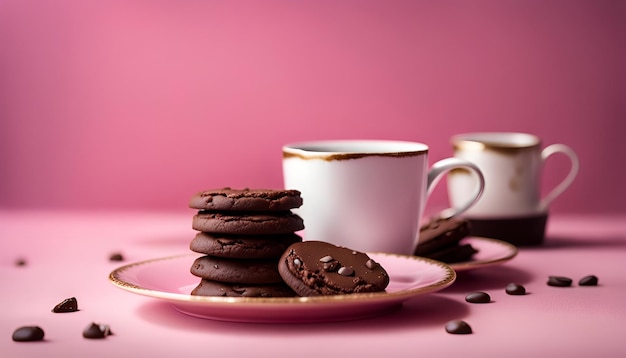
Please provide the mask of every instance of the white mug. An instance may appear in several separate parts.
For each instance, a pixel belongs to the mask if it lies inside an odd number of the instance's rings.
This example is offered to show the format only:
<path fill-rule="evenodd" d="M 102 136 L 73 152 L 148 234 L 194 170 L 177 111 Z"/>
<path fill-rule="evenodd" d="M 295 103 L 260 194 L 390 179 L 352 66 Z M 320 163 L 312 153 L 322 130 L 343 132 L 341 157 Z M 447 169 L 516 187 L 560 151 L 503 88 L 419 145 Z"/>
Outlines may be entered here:
<path fill-rule="evenodd" d="M 416 142 L 381 140 L 338 140 L 296 143 L 283 146 L 283 171 L 285 188 L 300 190 L 304 204 L 294 211 L 304 219 L 304 240 L 324 241 L 365 252 L 387 252 L 401 254 L 413 254 L 417 244 L 422 213 L 428 196 L 436 184 L 443 175 L 453 169 L 466 168 L 475 173 L 478 180 L 467 200 L 458 209 L 445 211 L 444 216 L 458 215 L 471 206 L 480 196 L 484 187 L 483 177 L 479 169 L 468 161 L 456 158 L 448 158 L 437 162 L 428 170 L 428 145 Z"/>
<path fill-rule="evenodd" d="M 567 189 L 577 175 L 579 163 L 576 153 L 568 146 L 561 144 L 553 144 L 542 149 L 541 142 L 537 136 L 525 133 L 505 132 L 463 133 L 452 137 L 451 141 L 454 149 L 454 157 L 471 161 L 481 169 L 487 183 L 482 197 L 464 215 L 470 218 L 506 218 L 538 215 L 547 212 L 550 203 Z M 570 171 L 557 186 L 543 198 L 541 198 L 541 175 L 546 159 L 557 153 L 565 154 L 571 161 Z M 462 205 L 470 196 L 467 191 L 474 186 L 474 180 L 466 171 L 458 170 L 448 174 L 448 195 L 452 206 Z"/>

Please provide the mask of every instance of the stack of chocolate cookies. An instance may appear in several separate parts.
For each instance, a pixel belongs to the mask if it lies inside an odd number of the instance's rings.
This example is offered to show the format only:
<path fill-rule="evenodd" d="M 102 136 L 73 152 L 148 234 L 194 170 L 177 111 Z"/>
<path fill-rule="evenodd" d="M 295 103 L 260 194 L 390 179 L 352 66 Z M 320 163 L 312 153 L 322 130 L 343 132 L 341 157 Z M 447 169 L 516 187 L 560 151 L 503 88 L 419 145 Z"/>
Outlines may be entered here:
<path fill-rule="evenodd" d="M 474 254 L 478 251 L 468 243 L 459 242 L 469 234 L 469 223 L 466 219 L 452 218 L 446 219 L 436 218 L 421 227 L 420 232 L 419 241 L 414 255 L 429 258 L 447 263 L 457 263 L 471 260 Z"/>
<path fill-rule="evenodd" d="M 303 219 L 290 211 L 303 205 L 299 190 L 261 190 L 224 188 L 199 192 L 191 198 L 189 206 L 199 211 L 193 218 L 192 228 L 199 232 L 190 244 L 190 249 L 204 255 L 195 260 L 190 270 L 193 275 L 201 278 L 200 282 L 190 294 L 201 296 L 258 297 L 282 297 L 295 296 L 295 292 L 285 284 L 278 271 L 278 263 L 281 256 L 291 244 L 302 241 L 301 237 L 294 232 L 304 229 Z"/>

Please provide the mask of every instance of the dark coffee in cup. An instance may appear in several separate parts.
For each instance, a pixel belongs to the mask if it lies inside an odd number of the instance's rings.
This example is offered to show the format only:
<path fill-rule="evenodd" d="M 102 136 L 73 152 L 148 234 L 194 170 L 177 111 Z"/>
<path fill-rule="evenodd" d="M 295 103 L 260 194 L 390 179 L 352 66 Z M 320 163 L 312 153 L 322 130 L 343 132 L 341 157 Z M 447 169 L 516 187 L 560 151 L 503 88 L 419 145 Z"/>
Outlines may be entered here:
<path fill-rule="evenodd" d="M 540 245 L 544 242 L 547 221 L 548 219 L 548 212 L 534 214 L 526 216 L 503 218 L 467 218 L 470 223 L 470 235 L 475 236 L 493 238 L 509 242 L 517 246 L 533 246 Z"/>

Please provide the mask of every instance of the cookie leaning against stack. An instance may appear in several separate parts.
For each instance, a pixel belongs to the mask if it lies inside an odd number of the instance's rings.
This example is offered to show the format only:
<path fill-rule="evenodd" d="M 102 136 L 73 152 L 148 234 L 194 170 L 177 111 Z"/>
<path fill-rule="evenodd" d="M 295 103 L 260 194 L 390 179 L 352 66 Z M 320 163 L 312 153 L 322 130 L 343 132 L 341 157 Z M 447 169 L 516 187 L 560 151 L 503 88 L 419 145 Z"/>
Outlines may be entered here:
<path fill-rule="evenodd" d="M 190 244 L 190 250 L 205 255 L 195 260 L 190 270 L 192 274 L 201 278 L 200 284 L 190 294 L 203 296 L 258 297 L 277 297 L 292 296 L 296 295 L 283 281 L 278 271 L 278 261 L 283 252 L 292 244 L 303 240 L 296 232 L 305 228 L 302 219 L 290 210 L 302 206 L 302 199 L 299 191 L 293 190 L 236 189 L 224 188 L 200 192 L 193 196 L 189 203 L 189 207 L 200 211 L 193 217 L 192 228 L 199 232 Z"/>
<path fill-rule="evenodd" d="M 367 254 L 321 241 L 307 241 L 292 244 L 281 257 L 278 268 L 281 276 L 288 285 L 300 296 L 318 296 L 373 292 L 383 292 L 388 285 L 390 279 L 386 271 L 381 265 L 370 258 Z"/>
<path fill-rule="evenodd" d="M 465 219 L 451 218 L 449 219 L 433 219 L 428 223 L 422 226 L 420 230 L 419 242 L 414 254 L 418 256 L 426 257 L 447 263 L 456 263 L 470 260 L 477 250 L 469 244 L 459 242 L 469 234 L 469 222 Z"/>

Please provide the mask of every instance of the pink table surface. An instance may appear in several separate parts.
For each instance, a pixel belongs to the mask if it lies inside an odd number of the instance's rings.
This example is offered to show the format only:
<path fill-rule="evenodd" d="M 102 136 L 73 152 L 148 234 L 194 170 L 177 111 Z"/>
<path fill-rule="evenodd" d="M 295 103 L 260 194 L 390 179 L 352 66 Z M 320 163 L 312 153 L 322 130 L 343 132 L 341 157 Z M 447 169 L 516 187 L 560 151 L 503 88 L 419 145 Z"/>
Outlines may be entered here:
<path fill-rule="evenodd" d="M 109 283 L 108 274 L 121 264 L 186 252 L 194 232 L 190 226 L 192 214 L 44 212 L 0 211 L 0 281 L 2 285 L 0 331 L 0 357 L 172 357 L 177 355 L 223 357 L 294 357 L 327 356 L 376 357 L 622 357 L 626 356 L 624 329 L 626 325 L 626 216 L 552 216 L 549 222 L 547 244 L 541 247 L 521 249 L 517 257 L 503 265 L 460 273 L 456 283 L 445 290 L 408 300 L 399 310 L 380 317 L 346 322 L 306 324 L 263 324 L 222 322 L 190 317 L 175 311 L 169 303 L 123 291 Z M 39 325 L 46 333 L 44 342 L 13 342 L 11 336 L 14 329 L 26 325 Z M 90 340 L 82 338 L 82 329 L 91 322 L 108 323 L 115 334 L 102 340 Z M 452 335 L 445 332 L 444 324 L 451 319 L 463 319 L 473 327 L 472 335 Z M 72 296 L 78 298 L 80 312 L 56 314 L 50 311 L 59 301 Z M 493 302 L 486 304 L 471 304 L 464 301 L 466 293 L 482 290 L 490 294 Z M 556 288 L 545 285 L 549 274 L 574 278 L 574 287 Z M 507 296 L 503 289 L 510 281 L 525 285 L 529 295 Z M 599 276 L 599 287 L 578 287 L 577 279 L 590 274 Z M 122 263 L 108 261 L 109 254 L 120 250 L 126 258 Z M 19 267 L 15 263 L 21 256 L 27 264 Z"/>

